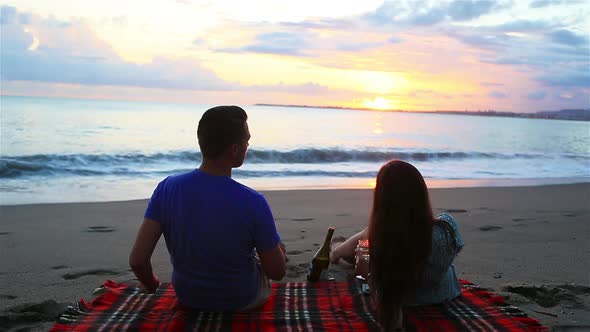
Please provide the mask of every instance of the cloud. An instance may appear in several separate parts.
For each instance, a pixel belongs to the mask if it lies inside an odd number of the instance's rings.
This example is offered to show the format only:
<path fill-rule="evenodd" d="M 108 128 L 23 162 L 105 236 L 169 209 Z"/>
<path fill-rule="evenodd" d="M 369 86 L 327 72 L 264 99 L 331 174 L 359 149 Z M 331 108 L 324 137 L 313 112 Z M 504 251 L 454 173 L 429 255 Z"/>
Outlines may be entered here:
<path fill-rule="evenodd" d="M 320 30 L 324 29 L 333 30 L 342 30 L 355 28 L 357 24 L 354 20 L 348 19 L 341 19 L 319 18 L 314 19 L 309 19 L 299 22 L 282 22 L 278 23 L 279 26 L 288 28 L 307 29 L 315 29 Z"/>
<path fill-rule="evenodd" d="M 230 85 L 220 80 L 211 73 L 202 69 L 199 65 L 189 60 L 172 60 L 164 58 L 157 58 L 147 65 L 139 65 L 118 61 L 108 61 L 102 58 L 84 57 L 57 57 L 53 56 L 39 57 L 35 54 L 23 54 L 19 56 L 9 55 L 3 56 L 2 69 L 2 80 L 15 81 L 29 81 L 91 85 L 129 86 L 152 88 L 175 89 L 214 90 L 230 89 Z"/>
<path fill-rule="evenodd" d="M 386 1 L 373 12 L 363 15 L 362 19 L 373 25 L 389 25 L 393 24 L 426 26 L 433 25 L 447 20 L 452 21 L 469 21 L 505 8 L 510 6 L 512 2 L 506 1 L 478 0 L 456 0 L 449 2 L 434 2 L 434 4 L 420 0 L 416 0 L 403 3 L 400 1 Z"/>
<path fill-rule="evenodd" d="M 116 25 L 122 26 L 124 27 L 128 25 L 128 20 L 127 16 L 121 15 L 122 16 L 118 16 L 112 17 L 111 22 Z"/>
<path fill-rule="evenodd" d="M 504 84 L 503 83 L 489 82 L 480 82 L 480 85 L 486 87 L 493 87 L 504 86 Z"/>
<path fill-rule="evenodd" d="M 343 43 L 336 46 L 337 49 L 341 51 L 353 52 L 382 46 L 385 43 L 369 42 L 357 42 L 355 43 Z"/>
<path fill-rule="evenodd" d="M 449 100 L 454 98 L 454 96 L 448 94 L 444 94 L 437 91 L 431 90 L 426 90 L 422 89 L 422 90 L 418 89 L 420 90 L 414 90 L 409 92 L 407 95 L 408 96 L 415 99 L 426 100 L 436 100 L 445 99 Z"/>
<path fill-rule="evenodd" d="M 256 35 L 254 43 L 238 48 L 230 48 L 216 49 L 219 51 L 233 53 L 249 52 L 258 53 L 282 55 L 301 56 L 306 56 L 301 50 L 307 46 L 307 42 L 302 34 L 286 32 L 271 32 L 269 33 L 263 33 Z"/>
<path fill-rule="evenodd" d="M 561 3 L 561 1 L 559 0 L 536 0 L 532 2 L 529 5 L 530 8 L 540 8 L 550 6 L 552 5 Z"/>
<path fill-rule="evenodd" d="M 557 97 L 561 99 L 568 100 L 572 99 L 576 97 L 576 94 L 571 92 L 561 92 L 557 94 Z"/>
<path fill-rule="evenodd" d="M 556 63 L 560 64 L 562 70 L 566 71 L 573 67 L 577 66 L 581 63 L 588 63 L 588 58 L 590 54 L 590 49 L 565 47 L 561 46 L 549 46 L 538 43 L 531 43 L 529 45 L 518 47 L 508 46 L 503 49 L 497 49 L 495 53 L 485 54 L 480 57 L 480 61 L 486 63 L 504 65 L 526 65 L 531 69 L 537 71 L 547 71 L 554 67 Z"/>
<path fill-rule="evenodd" d="M 151 63 L 141 65 L 124 61 L 113 51 L 109 45 L 99 39 L 83 22 L 77 21 L 67 22 L 31 15 L 31 26 L 26 26 L 14 17 L 22 17 L 15 8 L 3 6 L 2 11 L 2 45 L 1 54 L 2 60 L 0 78 L 4 81 L 26 81 L 91 85 L 128 86 L 151 88 L 176 89 L 211 90 L 231 89 L 232 85 L 220 79 L 212 72 L 202 67 L 198 62 L 188 59 L 155 58 Z M 34 40 L 38 44 L 33 48 Z"/>
<path fill-rule="evenodd" d="M 537 80 L 546 86 L 551 87 L 575 87 L 586 88 L 590 87 L 590 72 L 588 72 L 587 67 L 586 68 L 582 68 L 578 71 L 567 73 L 562 73 L 551 75 L 546 75 L 538 77 Z"/>
<path fill-rule="evenodd" d="M 492 10 L 499 7 L 499 3 L 495 1 L 487 0 L 455 0 L 449 4 L 448 9 L 448 14 L 453 20 L 460 21 L 470 20 L 481 16 L 488 13 L 492 12 Z"/>
<path fill-rule="evenodd" d="M 394 44 L 399 43 L 403 41 L 403 39 L 398 37 L 393 36 L 387 39 L 388 42 Z"/>
<path fill-rule="evenodd" d="M 499 50 L 505 47 L 509 42 L 510 37 L 502 34 L 499 34 L 487 31 L 473 31 L 473 29 L 463 29 L 465 28 L 457 29 L 448 29 L 445 34 L 450 37 L 454 38 L 466 45 L 488 50 Z"/>
<path fill-rule="evenodd" d="M 489 96 L 496 99 L 504 99 L 508 97 L 509 95 L 506 93 L 499 91 L 492 91 L 487 95 Z"/>
<path fill-rule="evenodd" d="M 433 25 L 442 21 L 446 18 L 447 14 L 444 8 L 434 8 L 424 13 L 419 13 L 412 15 L 408 18 L 408 22 L 413 25 Z"/>
<path fill-rule="evenodd" d="M 527 58 L 518 56 L 495 56 L 493 57 L 485 57 L 481 59 L 482 62 L 491 64 L 504 65 L 524 65 L 531 64 L 531 60 Z"/>
<path fill-rule="evenodd" d="M 556 24 L 548 21 L 540 20 L 533 20 L 520 19 L 512 21 L 489 27 L 490 31 L 503 32 L 522 32 L 541 31 L 545 31 L 552 28 L 556 26 Z"/>
<path fill-rule="evenodd" d="M 527 99 L 532 100 L 541 100 L 545 98 L 546 96 L 546 92 L 544 91 L 534 91 L 527 94 Z"/>
<path fill-rule="evenodd" d="M 553 41 L 557 43 L 562 44 L 573 46 L 586 46 L 586 47 L 590 46 L 588 38 L 585 36 L 576 34 L 569 30 L 562 29 L 560 30 L 554 31 L 549 34 L 549 38 Z"/>
<path fill-rule="evenodd" d="M 194 45 L 202 45 L 206 44 L 206 39 L 201 37 L 198 37 L 194 39 L 192 43 Z"/>
<path fill-rule="evenodd" d="M 284 82 L 280 82 L 275 85 L 258 85 L 248 86 L 244 88 L 246 90 L 260 92 L 279 92 L 296 94 L 313 95 L 320 95 L 328 93 L 331 90 L 327 87 L 313 82 L 309 82 L 304 84 L 285 84 Z"/>
<path fill-rule="evenodd" d="M 18 14 L 16 9 L 15 7 L 7 6 L 4 5 L 0 7 L 0 24 L 2 25 L 13 24 L 17 23 L 17 18 Z"/>
<path fill-rule="evenodd" d="M 32 23 L 32 15 L 29 13 L 20 13 L 18 19 L 20 24 L 27 25 Z"/>
<path fill-rule="evenodd" d="M 543 50 L 547 48 L 547 43 L 541 41 L 542 37 L 558 27 L 558 24 L 541 20 L 534 20 L 518 19 L 520 20 L 511 21 L 496 25 L 475 27 L 471 26 L 460 26 L 454 25 L 442 29 L 443 34 L 458 40 L 464 44 L 486 50 L 493 50 L 498 52 L 498 54 L 504 54 L 506 49 L 537 50 Z"/>
<path fill-rule="evenodd" d="M 1 38 L 2 37 L 1 43 L 0 54 L 2 61 L 0 63 L 4 68 L 4 62 L 6 54 L 14 50 L 26 50 L 32 43 L 34 39 L 33 36 L 26 32 L 25 32 L 23 28 L 15 29 L 8 25 L 3 23 L 2 28 Z"/>
<path fill-rule="evenodd" d="M 529 5 L 530 8 L 540 8 L 557 5 L 568 5 L 579 4 L 584 3 L 584 0 L 580 0 L 576 1 L 577 0 L 534 0 L 536 1 L 532 1 Z"/>
<path fill-rule="evenodd" d="M 321 52 L 325 51 L 348 52 L 357 52 L 386 45 L 387 43 L 379 34 L 365 39 L 358 21 L 352 18 L 346 19 L 313 19 L 296 22 L 283 22 L 273 23 L 261 22 L 255 23 L 233 22 L 231 26 L 223 28 L 243 31 L 245 35 L 254 35 L 250 41 L 246 41 L 243 45 L 218 47 L 213 50 L 220 52 L 233 53 L 255 53 L 307 57 L 314 57 Z"/>
<path fill-rule="evenodd" d="M 100 21 L 101 25 L 111 25 L 115 26 L 119 28 L 127 28 L 129 24 L 129 22 L 128 17 L 124 15 L 119 15 L 121 16 L 103 17 Z"/>
<path fill-rule="evenodd" d="M 552 62 L 561 60 L 563 62 L 565 59 L 568 63 L 575 62 L 587 62 L 590 57 L 590 45 L 587 47 L 572 47 L 565 45 L 552 45 L 554 46 L 549 46 L 544 50 L 552 57 L 547 57 L 549 61 L 553 61 Z"/>
<path fill-rule="evenodd" d="M 469 46 L 476 47 L 479 51 L 475 55 L 480 62 L 497 65 L 508 66 L 525 73 L 533 80 L 550 87 L 577 87 L 590 86 L 588 79 L 588 70 L 590 51 L 590 43 L 587 37 L 576 33 L 572 29 L 567 27 L 567 23 L 562 21 L 529 20 L 525 18 L 506 22 L 499 25 L 487 26 L 452 26 L 441 30 L 448 36 L 456 39 Z"/>

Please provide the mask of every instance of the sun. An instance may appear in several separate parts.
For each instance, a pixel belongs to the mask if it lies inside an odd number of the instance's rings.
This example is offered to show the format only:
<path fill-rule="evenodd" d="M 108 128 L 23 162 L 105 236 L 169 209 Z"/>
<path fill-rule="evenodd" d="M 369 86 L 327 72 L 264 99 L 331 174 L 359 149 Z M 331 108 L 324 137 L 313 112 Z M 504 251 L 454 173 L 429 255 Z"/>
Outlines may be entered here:
<path fill-rule="evenodd" d="M 366 100 L 363 104 L 365 107 L 378 110 L 387 110 L 395 108 L 396 102 L 397 101 L 386 99 L 388 98 L 381 97 L 377 97 L 371 100 Z"/>

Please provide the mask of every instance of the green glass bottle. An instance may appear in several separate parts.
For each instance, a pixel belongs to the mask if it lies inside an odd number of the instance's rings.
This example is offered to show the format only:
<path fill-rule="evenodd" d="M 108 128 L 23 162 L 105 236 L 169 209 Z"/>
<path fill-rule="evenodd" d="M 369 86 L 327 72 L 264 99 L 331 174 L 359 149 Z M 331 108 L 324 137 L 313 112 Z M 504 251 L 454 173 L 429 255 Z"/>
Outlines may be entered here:
<path fill-rule="evenodd" d="M 330 261 L 331 243 L 332 236 L 334 232 L 334 227 L 329 227 L 324 243 L 322 245 L 313 257 L 308 269 L 307 278 L 308 281 L 312 282 L 319 281 L 322 271 L 326 270 L 329 266 Z"/>

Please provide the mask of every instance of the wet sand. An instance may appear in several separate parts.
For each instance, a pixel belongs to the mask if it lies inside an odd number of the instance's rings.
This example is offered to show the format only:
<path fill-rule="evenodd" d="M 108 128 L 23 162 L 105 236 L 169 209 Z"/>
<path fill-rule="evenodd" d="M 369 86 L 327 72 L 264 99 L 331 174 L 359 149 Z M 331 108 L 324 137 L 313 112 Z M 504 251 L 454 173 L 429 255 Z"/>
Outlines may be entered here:
<path fill-rule="evenodd" d="M 431 200 L 436 213 L 447 212 L 455 216 L 466 244 L 455 263 L 459 277 L 494 290 L 535 318 L 557 331 L 570 331 L 574 328 L 590 328 L 590 183 L 582 184 L 518 187 L 431 189 Z M 90 299 L 92 290 L 107 279 L 119 282 L 133 281 L 127 262 L 128 256 L 148 200 L 122 202 L 0 206 L 0 328 L 46 330 L 52 325 L 51 321 L 67 304 L 83 298 Z M 366 226 L 372 198 L 370 190 L 297 190 L 264 192 L 272 208 L 281 237 L 286 246 L 289 257 L 287 276 L 283 281 L 304 281 L 308 262 L 323 240 L 329 225 L 336 226 L 335 236 L 350 236 Z M 157 247 L 152 261 L 155 271 L 163 281 L 170 281 L 171 268 L 163 237 Z M 330 274 L 340 281 L 353 268 L 344 262 L 330 267 Z"/>

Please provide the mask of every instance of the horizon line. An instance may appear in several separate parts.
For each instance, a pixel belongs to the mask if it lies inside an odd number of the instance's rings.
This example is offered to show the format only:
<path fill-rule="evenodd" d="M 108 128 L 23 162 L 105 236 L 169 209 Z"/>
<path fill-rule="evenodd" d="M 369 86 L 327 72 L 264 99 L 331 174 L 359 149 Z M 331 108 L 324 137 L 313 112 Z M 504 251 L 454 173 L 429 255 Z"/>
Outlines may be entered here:
<path fill-rule="evenodd" d="M 566 110 L 583 111 L 590 111 L 590 108 L 562 108 L 558 110 L 539 110 L 528 112 L 523 112 L 501 111 L 493 109 L 477 110 L 468 109 L 460 110 L 446 110 L 442 109 L 432 110 L 384 109 L 371 108 L 328 105 L 285 104 L 275 103 L 255 103 L 251 104 L 245 104 L 249 106 L 263 106 L 305 108 L 332 109 L 351 110 L 379 112 L 417 113 L 465 114 L 496 115 L 537 115 L 544 112 L 557 112 Z M 145 103 L 171 104 L 188 105 L 222 105 L 219 103 L 210 103 L 190 102 L 184 101 L 180 102 L 152 100 L 127 99 L 114 97 L 110 98 L 85 97 L 53 96 L 32 95 L 18 94 L 7 94 L 0 92 L 0 97 L 19 97 L 34 98 L 57 99 L 83 100 L 102 101 L 136 102 Z"/>

